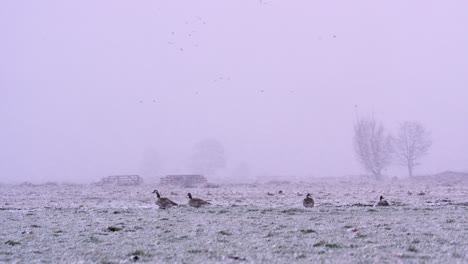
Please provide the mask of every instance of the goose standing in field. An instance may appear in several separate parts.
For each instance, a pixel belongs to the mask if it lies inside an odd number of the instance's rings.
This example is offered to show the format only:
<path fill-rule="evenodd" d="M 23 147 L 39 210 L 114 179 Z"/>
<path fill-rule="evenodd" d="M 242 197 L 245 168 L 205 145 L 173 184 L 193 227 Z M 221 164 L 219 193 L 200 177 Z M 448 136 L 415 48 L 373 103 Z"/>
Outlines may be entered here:
<path fill-rule="evenodd" d="M 305 207 L 309 208 L 314 206 L 314 202 L 313 198 L 310 197 L 311 195 L 309 192 L 306 196 L 306 198 L 304 198 L 303 203 L 304 207 Z"/>
<path fill-rule="evenodd" d="M 385 200 L 383 196 L 380 196 L 378 203 L 377 202 L 376 206 L 389 206 L 389 205 L 388 201 Z"/>
<path fill-rule="evenodd" d="M 189 201 L 189 206 L 193 207 L 198 208 L 205 205 L 210 205 L 210 203 L 201 199 L 197 198 L 192 198 L 192 197 L 191 193 L 188 193 Z"/>
<path fill-rule="evenodd" d="M 157 205 L 158 205 L 160 209 L 165 209 L 174 206 L 178 206 L 178 204 L 177 204 L 171 200 L 167 198 L 161 198 L 160 193 L 156 190 L 155 190 L 151 193 L 155 193 L 157 196 L 156 206 Z"/>

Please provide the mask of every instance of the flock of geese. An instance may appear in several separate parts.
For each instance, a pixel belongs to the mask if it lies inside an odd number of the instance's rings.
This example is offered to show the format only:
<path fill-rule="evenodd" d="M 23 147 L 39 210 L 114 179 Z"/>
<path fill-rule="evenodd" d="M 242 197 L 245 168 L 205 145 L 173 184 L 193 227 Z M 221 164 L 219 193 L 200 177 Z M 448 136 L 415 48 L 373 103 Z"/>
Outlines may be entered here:
<path fill-rule="evenodd" d="M 168 198 L 164 197 L 161 197 L 160 193 L 156 190 L 154 190 L 153 193 L 156 194 L 157 198 L 156 205 L 158 205 L 160 209 L 164 209 L 169 208 L 174 206 L 178 206 L 179 205 Z M 188 193 L 187 195 L 189 199 L 188 205 L 195 208 L 204 207 L 202 206 L 210 205 L 210 203 L 206 201 L 199 198 L 193 198 L 191 193 Z M 307 208 L 310 208 L 314 206 L 314 201 L 309 192 L 303 200 L 303 206 Z M 385 200 L 383 196 L 380 196 L 379 201 L 374 205 L 377 206 L 389 206 L 389 202 Z"/>
<path fill-rule="evenodd" d="M 164 209 L 169 208 L 174 206 L 178 206 L 179 205 L 168 198 L 162 197 L 161 197 L 160 193 L 156 190 L 152 191 L 157 195 L 157 198 L 156 205 L 158 205 L 160 209 Z M 192 207 L 198 208 L 203 206 L 210 205 L 210 203 L 201 199 L 192 197 L 191 193 L 188 193 L 189 202 L 188 205 Z"/>

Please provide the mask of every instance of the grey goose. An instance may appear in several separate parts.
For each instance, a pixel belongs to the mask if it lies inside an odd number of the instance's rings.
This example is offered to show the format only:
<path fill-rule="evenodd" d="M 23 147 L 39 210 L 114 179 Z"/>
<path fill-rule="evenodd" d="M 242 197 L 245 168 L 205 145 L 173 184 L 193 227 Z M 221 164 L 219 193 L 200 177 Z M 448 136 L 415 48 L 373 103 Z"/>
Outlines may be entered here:
<path fill-rule="evenodd" d="M 385 198 L 382 196 L 380 196 L 378 203 L 377 202 L 376 206 L 389 206 L 389 202 L 383 199 Z"/>
<path fill-rule="evenodd" d="M 156 206 L 157 205 L 158 205 L 160 209 L 165 209 L 174 206 L 178 206 L 178 204 L 167 198 L 162 198 L 157 190 L 155 190 L 151 193 L 155 193 L 157 196 Z"/>
<path fill-rule="evenodd" d="M 191 194 L 192 193 L 188 193 L 189 202 L 189 206 L 197 208 L 207 205 L 210 205 L 210 203 L 201 199 L 197 198 L 193 198 Z"/>
<path fill-rule="evenodd" d="M 314 202 L 313 198 L 310 197 L 311 195 L 309 192 L 306 196 L 306 198 L 304 198 L 303 203 L 304 207 L 305 207 L 309 208 L 314 206 Z"/>

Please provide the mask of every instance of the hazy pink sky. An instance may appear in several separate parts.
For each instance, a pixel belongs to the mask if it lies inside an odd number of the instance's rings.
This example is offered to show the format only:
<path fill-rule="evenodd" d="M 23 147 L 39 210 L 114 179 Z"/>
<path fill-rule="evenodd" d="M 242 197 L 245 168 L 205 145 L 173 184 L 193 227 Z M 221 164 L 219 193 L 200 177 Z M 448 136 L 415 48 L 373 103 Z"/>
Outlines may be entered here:
<path fill-rule="evenodd" d="M 434 143 L 430 153 L 415 173 L 432 173 L 447 169 L 468 171 L 468 1 L 273 1 L 171 1 L 32 1 L 6 0 L 0 2 L 0 181 L 71 180 L 95 181 L 109 174 L 144 173 L 147 160 L 155 159 L 161 174 L 187 172 L 187 162 L 195 143 L 206 138 L 214 138 L 222 142 L 228 155 L 228 169 L 219 173 L 219 177 L 233 178 L 232 172 L 242 163 L 249 164 L 254 175 L 273 174 L 336 176 L 363 173 L 355 157 L 352 142 L 355 104 L 363 115 L 372 113 L 394 132 L 402 120 L 419 120 L 431 130 Z M 393 166 L 387 173 L 404 177 L 406 171 Z"/>

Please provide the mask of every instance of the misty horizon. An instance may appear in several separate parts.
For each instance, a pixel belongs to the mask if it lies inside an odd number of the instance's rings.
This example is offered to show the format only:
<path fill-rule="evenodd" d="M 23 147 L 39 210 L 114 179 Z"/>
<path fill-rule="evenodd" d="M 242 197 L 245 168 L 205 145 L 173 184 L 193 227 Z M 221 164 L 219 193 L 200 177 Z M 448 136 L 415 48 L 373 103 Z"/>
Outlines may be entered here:
<path fill-rule="evenodd" d="M 415 175 L 432 174 L 448 170 L 468 172 L 468 88 L 468 33 L 465 11 L 468 3 L 460 1 L 447 2 L 427 1 L 380 3 L 361 1 L 340 4 L 300 1 L 287 2 L 263 1 L 177 3 L 145 1 L 134 3 L 123 1 L 82 1 L 74 3 L 53 1 L 9 1 L 0 4 L 0 58 L 0 160 L 1 182 L 50 181 L 95 182 L 108 175 L 139 174 L 146 179 L 172 174 L 193 173 L 190 163 L 196 144 L 205 140 L 216 140 L 224 147 L 226 166 L 212 174 L 210 180 L 221 181 L 255 180 L 264 177 L 287 176 L 298 179 L 366 174 L 353 149 L 353 128 L 357 115 L 364 117 L 374 116 L 392 134 L 396 134 L 400 123 L 407 121 L 420 121 L 430 133 L 433 145 L 415 171 Z M 392 165 L 383 174 L 407 178 L 404 166 Z"/>

